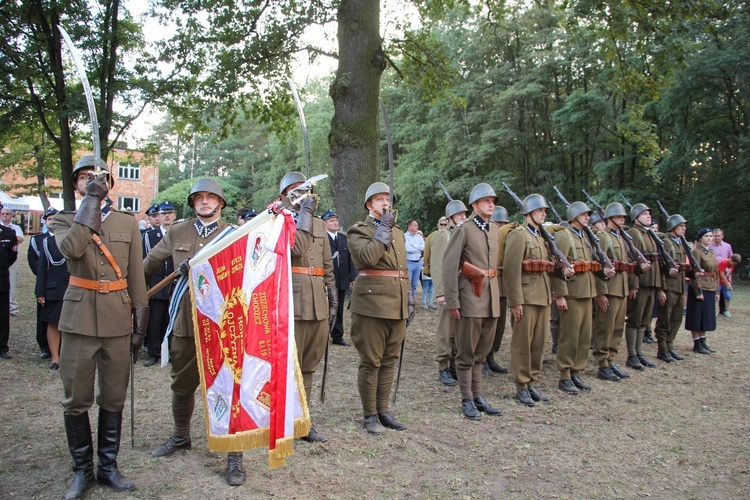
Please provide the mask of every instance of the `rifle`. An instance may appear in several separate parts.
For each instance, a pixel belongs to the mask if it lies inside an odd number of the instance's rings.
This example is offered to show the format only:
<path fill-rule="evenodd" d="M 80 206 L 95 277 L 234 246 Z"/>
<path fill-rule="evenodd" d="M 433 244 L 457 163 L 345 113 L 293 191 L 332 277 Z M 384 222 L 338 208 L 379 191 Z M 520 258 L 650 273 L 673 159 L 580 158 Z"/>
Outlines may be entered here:
<path fill-rule="evenodd" d="M 623 238 L 626 244 L 626 249 L 630 258 L 637 261 L 640 265 L 649 264 L 649 262 L 635 244 L 631 235 L 622 229 L 623 228 L 613 220 L 610 221 L 616 226 L 619 233 Z M 587 198 L 596 208 L 603 220 L 607 220 L 603 209 L 593 197 L 587 193 L 585 189 L 581 189 L 583 193 Z"/>
<path fill-rule="evenodd" d="M 692 269 L 699 273 L 703 273 L 704 272 L 695 258 L 686 239 L 684 235 L 680 236 L 680 241 L 684 251 L 688 257 Z M 659 200 L 657 200 L 657 204 L 658 204 L 663 214 L 669 219 L 670 215 L 668 212 Z"/>
<path fill-rule="evenodd" d="M 613 269 L 615 268 L 611 261 L 601 247 L 599 238 L 595 235 L 588 225 L 583 225 L 583 229 L 587 237 L 598 262 L 601 264 L 602 268 Z M 569 206 L 570 204 L 568 201 L 555 185 L 553 188 L 564 203 Z"/>
<path fill-rule="evenodd" d="M 558 269 L 569 268 L 573 267 L 567 259 L 558 248 L 554 242 L 554 237 L 548 233 L 546 229 L 540 224 L 538 229 L 547 244 L 552 255 L 556 262 Z M 523 210 L 523 204 L 522 202 L 515 192 L 514 193 L 504 180 L 502 183 L 508 193 L 519 208 Z"/>
<path fill-rule="evenodd" d="M 553 204 L 550 203 L 550 208 L 555 216 L 557 224 L 562 224 L 562 222 L 564 222 L 562 218 L 555 208 Z"/>
<path fill-rule="evenodd" d="M 660 264 L 661 268 L 666 272 L 667 268 L 679 269 L 679 267 L 672 257 L 666 250 L 663 240 L 655 233 L 651 227 L 647 227 L 646 230 L 654 242 L 657 246 Z M 619 193 L 621 197 L 627 206 L 632 209 L 633 207 L 632 203 L 621 193 Z"/>
<path fill-rule="evenodd" d="M 443 184 L 442 181 L 438 181 L 438 183 L 442 189 L 447 198 L 448 198 L 449 202 L 454 200 L 453 199 Z"/>

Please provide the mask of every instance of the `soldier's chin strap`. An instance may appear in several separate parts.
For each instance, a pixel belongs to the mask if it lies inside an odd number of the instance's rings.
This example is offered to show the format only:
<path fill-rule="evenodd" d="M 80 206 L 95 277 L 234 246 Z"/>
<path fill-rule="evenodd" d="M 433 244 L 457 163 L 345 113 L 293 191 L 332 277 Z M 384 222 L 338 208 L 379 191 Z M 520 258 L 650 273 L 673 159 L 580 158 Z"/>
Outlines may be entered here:
<path fill-rule="evenodd" d="M 214 210 L 207 215 L 205 216 L 201 215 L 196 212 L 196 215 L 201 219 L 209 219 L 213 217 L 222 207 L 220 203 Z"/>

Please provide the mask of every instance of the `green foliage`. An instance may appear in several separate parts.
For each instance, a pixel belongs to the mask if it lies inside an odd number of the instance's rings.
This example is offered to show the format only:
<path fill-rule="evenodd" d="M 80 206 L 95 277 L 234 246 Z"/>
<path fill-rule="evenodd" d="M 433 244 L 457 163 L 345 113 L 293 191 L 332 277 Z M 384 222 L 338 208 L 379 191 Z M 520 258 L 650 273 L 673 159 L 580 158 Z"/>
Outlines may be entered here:
<path fill-rule="evenodd" d="M 189 206 L 187 202 L 189 194 L 193 185 L 199 178 L 192 179 L 185 179 L 158 193 L 157 197 L 145 206 L 150 206 L 155 203 L 162 203 L 166 201 L 172 202 L 176 208 L 176 219 L 195 217 L 194 211 Z M 241 191 L 236 185 L 229 180 L 224 178 L 215 178 L 223 189 L 227 205 L 222 211 L 222 218 L 229 223 L 236 224 L 236 212 L 239 207 L 244 206 L 242 202 Z"/>

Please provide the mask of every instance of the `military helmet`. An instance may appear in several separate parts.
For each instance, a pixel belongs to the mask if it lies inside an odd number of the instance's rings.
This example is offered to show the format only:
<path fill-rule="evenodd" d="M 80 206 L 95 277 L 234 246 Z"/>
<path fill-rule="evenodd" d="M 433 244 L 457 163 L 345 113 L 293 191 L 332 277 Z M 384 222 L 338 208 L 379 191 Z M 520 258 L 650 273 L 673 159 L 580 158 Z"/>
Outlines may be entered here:
<path fill-rule="evenodd" d="M 619 216 L 627 217 L 627 212 L 625 208 L 621 203 L 617 202 L 612 202 L 606 206 L 604 215 L 608 219 L 612 217 Z"/>
<path fill-rule="evenodd" d="M 489 221 L 495 222 L 509 223 L 509 218 L 507 210 L 502 206 L 495 206 L 494 211 Z"/>
<path fill-rule="evenodd" d="M 575 219 L 582 214 L 587 213 L 591 214 L 592 210 L 583 202 L 579 201 L 576 201 L 568 206 L 566 215 L 567 221 L 571 222 Z"/>
<path fill-rule="evenodd" d="M 468 210 L 464 203 L 460 200 L 454 199 L 449 202 L 446 206 L 445 211 L 445 216 L 449 218 L 461 212 L 468 212 Z"/>
<path fill-rule="evenodd" d="M 370 198 L 376 194 L 382 193 L 386 193 L 390 194 L 390 189 L 388 185 L 382 182 L 375 182 L 369 186 L 366 192 L 365 199 L 365 209 L 367 209 L 366 205 Z"/>
<path fill-rule="evenodd" d="M 109 173 L 109 168 L 103 160 L 99 159 L 97 163 L 93 154 L 89 155 L 83 155 L 79 160 L 73 169 L 71 177 L 71 181 L 75 189 L 78 172 L 87 169 L 94 169 L 97 165 L 100 169 Z M 110 188 L 114 186 L 114 179 L 110 174 Z"/>
<path fill-rule="evenodd" d="M 593 226 L 595 224 L 603 220 L 598 210 L 592 212 L 590 217 L 589 224 Z"/>
<path fill-rule="evenodd" d="M 522 211 L 524 215 L 538 209 L 544 208 L 548 209 L 549 207 L 544 197 L 540 194 L 531 194 L 526 197 L 522 202 Z"/>
<path fill-rule="evenodd" d="M 480 199 L 487 197 L 493 197 L 496 203 L 497 199 L 497 196 L 495 191 L 489 184 L 485 183 L 479 183 L 471 190 L 469 198 L 469 206 L 475 202 Z"/>
<path fill-rule="evenodd" d="M 686 219 L 680 214 L 672 214 L 667 220 L 667 231 L 670 231 L 677 226 L 683 223 L 687 223 Z"/>
<path fill-rule="evenodd" d="M 215 179 L 209 178 L 200 178 L 193 186 L 190 192 L 187 200 L 190 208 L 194 208 L 193 197 L 197 192 L 208 192 L 214 194 L 220 198 L 222 202 L 222 208 L 226 206 L 226 199 L 222 187 Z"/>
<path fill-rule="evenodd" d="M 635 221 L 644 211 L 650 211 L 649 207 L 642 203 L 637 203 L 631 208 L 630 212 L 630 216 L 631 220 Z"/>
<path fill-rule="evenodd" d="M 283 194 L 286 189 L 293 184 L 299 183 L 303 183 L 307 180 L 304 174 L 300 172 L 295 171 L 287 174 L 283 177 L 280 183 L 279 193 Z"/>

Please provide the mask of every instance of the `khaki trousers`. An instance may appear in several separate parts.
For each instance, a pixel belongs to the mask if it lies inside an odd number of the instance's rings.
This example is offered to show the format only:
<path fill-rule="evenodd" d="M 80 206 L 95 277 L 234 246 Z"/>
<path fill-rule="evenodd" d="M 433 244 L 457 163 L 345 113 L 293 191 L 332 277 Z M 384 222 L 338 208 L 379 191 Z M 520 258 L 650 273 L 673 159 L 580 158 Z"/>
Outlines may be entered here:
<path fill-rule="evenodd" d="M 609 367 L 619 350 L 619 345 L 623 336 L 627 303 L 627 298 L 606 295 L 609 301 L 609 306 L 606 312 L 598 310 L 594 323 L 594 347 L 593 356 L 597 361 L 599 367 Z"/>
<path fill-rule="evenodd" d="M 352 313 L 351 338 L 354 345 L 360 355 L 360 361 L 358 373 L 358 385 L 364 416 L 369 416 L 389 411 L 389 401 L 395 365 L 398 359 L 402 342 L 405 336 L 405 319 L 395 320 L 371 317 Z"/>
<path fill-rule="evenodd" d="M 456 346 L 454 337 L 456 321 L 450 314 L 447 308 L 443 306 L 439 308 L 439 316 L 436 334 L 436 349 L 435 360 L 438 365 L 439 370 L 449 369 L 454 363 L 456 355 Z"/>
<path fill-rule="evenodd" d="M 497 323 L 493 341 L 491 351 L 492 353 L 496 353 L 499 351 L 504 334 L 506 324 L 508 307 L 507 306 L 507 297 L 500 297 L 500 315 L 497 319 Z"/>
<path fill-rule="evenodd" d="M 665 291 L 667 298 L 666 303 L 659 307 L 655 332 L 659 347 L 659 350 L 663 351 L 670 348 L 675 339 L 683 320 L 684 294 L 671 291 Z"/>
<path fill-rule="evenodd" d="M 456 361 L 456 370 L 470 370 L 475 365 L 481 364 L 485 359 L 491 348 L 496 328 L 497 318 L 483 318 L 463 317 L 456 322 L 456 329 L 455 338 L 457 350 Z"/>
<path fill-rule="evenodd" d="M 519 322 L 513 324 L 513 333 L 511 341 L 511 368 L 517 390 L 526 389 L 537 381 L 542 368 L 545 343 L 550 314 L 550 306 L 527 305 L 523 304 L 523 314 Z"/>
<path fill-rule="evenodd" d="M 122 412 L 127 393 L 131 363 L 130 362 L 130 336 L 106 337 L 94 337 L 62 332 L 62 343 L 60 355 L 60 373 L 64 394 L 61 402 L 67 415 L 79 415 L 91 408 L 95 398 L 95 375 L 98 370 L 98 392 L 96 396 L 96 402 L 101 409 L 114 413 Z"/>
<path fill-rule="evenodd" d="M 297 354 L 303 378 L 304 386 L 308 402 L 309 402 L 311 397 L 313 376 L 323 356 L 328 340 L 328 324 L 327 320 L 319 321 L 311 321 L 295 320 L 295 341 L 297 349 Z"/>
<path fill-rule="evenodd" d="M 585 370 L 592 333 L 592 298 L 576 298 L 566 297 L 568 309 L 559 311 L 560 317 L 560 334 L 557 357 L 558 366 L 561 380 L 570 380 L 571 376 L 581 371 Z"/>

